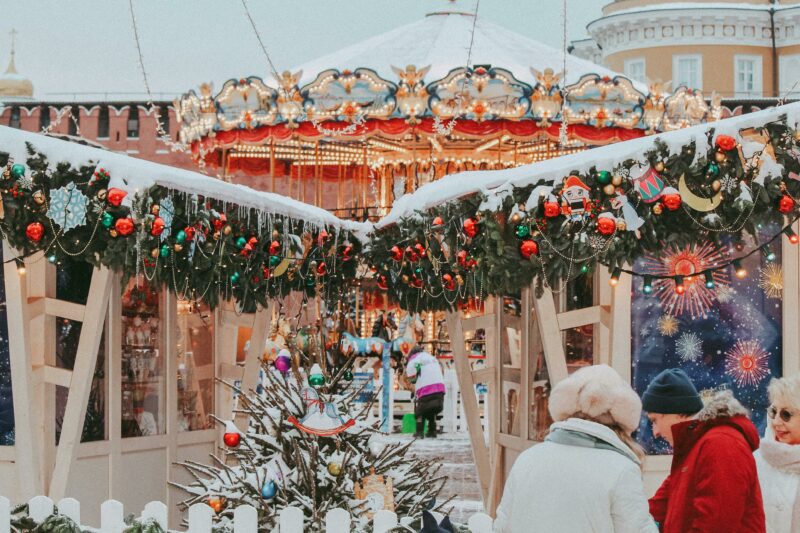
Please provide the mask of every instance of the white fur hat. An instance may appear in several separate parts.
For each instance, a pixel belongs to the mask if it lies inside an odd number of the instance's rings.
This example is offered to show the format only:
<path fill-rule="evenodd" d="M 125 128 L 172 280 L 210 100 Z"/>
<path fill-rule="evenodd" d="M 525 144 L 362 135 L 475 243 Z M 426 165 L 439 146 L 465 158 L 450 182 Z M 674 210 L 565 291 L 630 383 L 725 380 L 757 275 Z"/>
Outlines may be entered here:
<path fill-rule="evenodd" d="M 549 399 L 549 411 L 554 421 L 562 421 L 579 413 L 601 423 L 615 423 L 630 433 L 637 429 L 640 421 L 642 406 L 641 400 L 634 390 L 609 365 L 601 364 L 580 369 L 554 386 Z"/>

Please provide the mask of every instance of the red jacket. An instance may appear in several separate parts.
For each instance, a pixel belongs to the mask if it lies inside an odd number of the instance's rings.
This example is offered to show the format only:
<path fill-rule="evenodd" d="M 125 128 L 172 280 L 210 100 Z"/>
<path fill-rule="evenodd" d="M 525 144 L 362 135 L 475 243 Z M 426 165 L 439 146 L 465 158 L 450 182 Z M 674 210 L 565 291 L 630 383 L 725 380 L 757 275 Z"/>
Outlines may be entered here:
<path fill-rule="evenodd" d="M 674 452 L 670 474 L 650 501 L 650 513 L 660 525 L 662 533 L 764 533 L 766 529 L 762 499 L 753 452 L 759 447 L 759 435 L 751 421 L 743 414 L 747 411 L 727 392 L 717 394 L 696 418 L 673 426 Z"/>

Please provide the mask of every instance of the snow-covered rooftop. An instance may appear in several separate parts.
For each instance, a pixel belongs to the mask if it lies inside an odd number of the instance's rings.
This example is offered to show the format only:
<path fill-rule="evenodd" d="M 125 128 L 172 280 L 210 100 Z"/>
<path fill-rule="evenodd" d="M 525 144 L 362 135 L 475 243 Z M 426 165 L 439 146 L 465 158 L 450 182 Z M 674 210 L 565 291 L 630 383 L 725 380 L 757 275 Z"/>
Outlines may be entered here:
<path fill-rule="evenodd" d="M 708 149 L 706 132 L 714 128 L 716 133 L 736 136 L 741 129 L 758 126 L 778 119 L 785 114 L 791 127 L 795 127 L 800 121 L 800 102 L 798 102 L 715 122 L 684 129 L 622 142 L 514 168 L 492 171 L 474 171 L 448 175 L 437 181 L 427 184 L 410 194 L 406 194 L 395 202 L 390 212 L 374 226 L 378 229 L 397 222 L 406 217 L 413 216 L 416 211 L 425 211 L 446 202 L 481 191 L 498 201 L 516 187 L 521 187 L 542 181 L 555 182 L 562 179 L 571 172 L 586 173 L 593 167 L 600 169 L 610 169 L 629 159 L 642 160 L 645 153 L 652 148 L 655 141 L 660 140 L 668 146 L 671 153 L 679 153 L 683 147 L 693 141 L 697 144 L 697 153 L 705 153 Z"/>
<path fill-rule="evenodd" d="M 472 14 L 456 12 L 429 13 L 425 18 L 320 57 L 295 67 L 291 72 L 303 71 L 299 85 L 302 86 L 314 80 L 319 73 L 334 68 L 341 70 L 361 68 L 370 68 L 386 79 L 397 79 L 391 67 L 405 68 L 408 64 L 418 67 L 432 66 L 425 78 L 427 83 L 443 78 L 453 69 L 466 66 L 474 18 Z M 478 16 L 475 26 L 474 42 L 470 61 L 471 65 L 488 64 L 511 71 L 519 80 L 535 86 L 537 80 L 530 68 L 542 71 L 551 67 L 556 73 L 562 70 L 563 56 L 561 51 L 487 21 Z M 586 60 L 567 54 L 566 65 L 566 84 L 573 84 L 582 76 L 589 73 L 612 77 L 620 74 Z M 636 89 L 648 93 L 646 85 L 635 82 Z"/>

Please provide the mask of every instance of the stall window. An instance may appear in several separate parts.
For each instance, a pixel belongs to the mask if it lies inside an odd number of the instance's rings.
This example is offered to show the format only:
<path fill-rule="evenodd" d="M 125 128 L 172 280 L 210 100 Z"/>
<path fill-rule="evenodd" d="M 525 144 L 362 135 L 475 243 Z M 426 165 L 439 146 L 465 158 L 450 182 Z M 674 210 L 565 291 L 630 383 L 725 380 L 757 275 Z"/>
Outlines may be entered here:
<path fill-rule="evenodd" d="M 205 302 L 178 301 L 177 318 L 176 352 L 177 358 L 178 428 L 182 431 L 190 431 L 208 429 L 213 427 L 212 415 L 214 411 L 214 314 Z"/>
<path fill-rule="evenodd" d="M 501 378 L 502 386 L 501 391 L 501 432 L 511 435 L 520 436 L 520 413 L 521 409 L 519 404 L 522 357 L 522 324 L 521 301 L 519 294 L 506 296 L 501 298 L 502 305 L 500 321 L 500 344 Z"/>
<path fill-rule="evenodd" d="M 531 305 L 528 325 L 529 331 L 528 344 L 529 376 L 531 388 L 529 394 L 530 409 L 529 414 L 528 439 L 539 442 L 544 440 L 552 420 L 549 414 L 549 396 L 551 387 L 542 342 L 540 329 L 535 308 Z"/>
<path fill-rule="evenodd" d="M 582 367 L 592 365 L 594 361 L 594 334 L 595 330 L 594 325 L 589 324 L 564 331 L 563 336 L 565 353 L 568 370 L 571 373 Z M 566 283 L 565 288 L 560 294 L 558 311 L 563 312 L 586 308 L 594 305 L 594 276 L 587 274 L 578 277 Z"/>
<path fill-rule="evenodd" d="M 121 352 L 122 362 L 122 437 L 148 436 L 165 433 L 165 363 L 162 351 L 161 297 L 157 288 L 150 285 L 144 276 L 128 280 L 122 294 L 122 348 Z"/>
<path fill-rule="evenodd" d="M 712 243 L 668 248 L 657 256 L 646 256 L 635 263 L 635 271 L 663 275 L 684 275 L 685 292 L 681 295 L 676 294 L 673 279 L 653 281 L 651 295 L 643 294 L 641 278 L 634 280 L 632 308 L 632 380 L 637 393 L 642 394 L 653 377 L 666 368 L 681 368 L 688 374 L 701 394 L 708 396 L 718 390 L 730 390 L 750 410 L 753 420 L 762 432 L 766 424 L 765 415 L 768 402 L 767 387 L 771 377 L 780 377 L 782 373 L 782 275 L 779 243 L 771 249 L 777 256 L 770 262 L 765 254 L 753 254 L 741 263 L 748 275 L 739 277 L 728 267 L 713 274 L 713 287 L 707 287 L 705 277 L 693 274 L 742 256 L 757 245 L 749 239 L 742 243 L 717 249 Z M 650 454 L 670 454 L 669 446 L 661 439 L 654 439 L 647 419 L 643 416 L 638 434 L 639 441 Z M 780 231 L 779 227 L 764 228 L 759 235 L 760 244 Z"/>

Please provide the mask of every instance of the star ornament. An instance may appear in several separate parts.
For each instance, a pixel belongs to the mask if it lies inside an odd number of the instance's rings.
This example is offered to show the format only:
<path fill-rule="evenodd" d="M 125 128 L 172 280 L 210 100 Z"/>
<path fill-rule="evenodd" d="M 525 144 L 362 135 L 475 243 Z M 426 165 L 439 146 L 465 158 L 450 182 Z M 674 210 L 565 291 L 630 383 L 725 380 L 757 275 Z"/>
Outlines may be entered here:
<path fill-rule="evenodd" d="M 77 187 L 73 181 L 66 185 L 51 191 L 49 207 L 47 213 L 48 217 L 65 232 L 77 227 L 85 225 L 86 221 L 87 207 L 89 200 Z"/>

